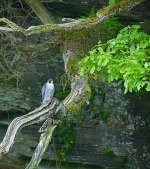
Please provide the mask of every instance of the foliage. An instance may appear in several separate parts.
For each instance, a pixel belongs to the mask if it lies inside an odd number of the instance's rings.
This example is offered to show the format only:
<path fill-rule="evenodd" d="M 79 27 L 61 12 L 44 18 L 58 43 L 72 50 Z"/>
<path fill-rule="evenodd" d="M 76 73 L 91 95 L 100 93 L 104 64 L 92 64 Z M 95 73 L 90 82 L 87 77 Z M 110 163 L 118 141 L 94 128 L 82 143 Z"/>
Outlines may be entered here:
<path fill-rule="evenodd" d="M 105 81 L 109 82 L 109 83 L 113 81 L 118 80 L 119 84 L 124 83 L 125 91 L 125 93 L 129 91 L 131 92 L 134 91 L 140 91 L 144 86 L 147 91 L 150 91 L 150 56 L 149 58 L 150 51 L 149 46 L 150 48 L 150 36 L 143 32 L 139 32 L 140 26 L 138 25 L 134 25 L 132 26 L 128 26 L 121 30 L 117 37 L 113 39 L 108 41 L 107 43 L 102 43 L 100 40 L 98 43 L 89 53 L 89 55 L 88 55 L 79 62 L 80 68 L 80 73 L 81 75 L 88 74 L 99 76 L 103 82 Z"/>
<path fill-rule="evenodd" d="M 101 23 L 99 27 L 100 37 L 101 41 L 104 42 L 108 41 L 110 39 L 115 37 L 119 31 L 121 28 L 122 30 L 123 25 L 119 22 L 117 17 L 113 17 L 108 19 L 107 19 L 102 23 Z"/>
<path fill-rule="evenodd" d="M 76 42 L 80 45 L 79 46 L 75 46 L 76 50 L 74 50 L 75 53 L 78 48 L 79 48 L 80 53 L 78 52 L 77 51 L 77 55 L 81 55 L 83 54 L 92 47 L 93 47 L 93 44 L 96 44 L 98 40 L 98 39 L 102 39 L 102 41 L 104 41 L 109 40 L 109 39 L 114 37 L 122 27 L 122 24 L 119 22 L 117 17 L 114 17 L 107 19 L 99 25 L 93 28 L 89 29 L 84 29 L 79 31 L 71 30 L 66 32 L 64 31 L 60 36 L 63 36 L 63 40 L 65 40 L 65 48 L 68 48 L 68 45 L 70 48 L 70 42 Z M 90 16 L 93 16 L 93 12 L 91 12 Z M 57 41 L 58 40 L 59 42 L 60 37 L 58 37 Z M 72 46 L 74 45 L 72 44 L 71 44 Z M 64 53 L 64 48 L 63 51 Z"/>
<path fill-rule="evenodd" d="M 75 137 L 75 133 L 73 129 L 73 126 L 77 124 L 79 124 L 79 125 L 83 122 L 84 118 L 84 113 L 82 112 L 77 112 L 79 113 L 69 116 L 69 115 L 64 119 L 63 123 L 60 127 L 56 128 L 55 137 L 54 136 L 55 140 L 55 144 L 56 142 L 59 146 L 59 150 L 57 152 L 58 157 L 61 159 L 66 160 L 66 156 L 67 154 L 74 144 Z"/>
<path fill-rule="evenodd" d="M 67 96 L 70 92 L 70 86 L 69 88 L 68 84 L 66 84 L 67 82 L 63 84 L 60 84 L 58 89 L 56 89 L 55 96 L 57 98 L 60 100 L 63 100 L 66 96 L 67 98 Z"/>
<path fill-rule="evenodd" d="M 14 35 L 7 32 L 0 34 L 0 44 L 1 42 L 0 49 L 0 74 L 1 74 L 0 78 L 0 82 L 6 83 L 5 84 L 6 86 L 7 82 L 10 82 L 18 87 L 18 83 L 23 71 L 24 71 L 24 66 L 28 59 L 27 53 L 25 52 L 25 48 L 22 44 L 22 42 L 20 38 L 18 38 Z"/>
<path fill-rule="evenodd" d="M 109 0 L 109 5 L 115 4 L 116 0 Z"/>
<path fill-rule="evenodd" d="M 67 120 L 66 123 L 61 126 L 60 127 L 56 129 L 55 135 L 54 139 L 55 137 L 55 142 L 59 145 L 59 149 L 57 153 L 59 158 L 60 158 L 64 160 L 66 159 L 66 155 L 67 153 L 71 148 L 74 143 L 74 137 L 73 128 Z"/>
<path fill-rule="evenodd" d="M 96 11 L 95 7 L 91 7 L 93 8 L 87 13 L 83 16 L 81 16 L 81 18 L 86 19 L 90 17 L 96 16 Z M 79 19 L 80 19 L 80 18 L 79 17 Z"/>
<path fill-rule="evenodd" d="M 111 117 L 111 113 L 107 111 L 100 111 L 101 118 L 105 121 L 106 121 Z"/>
<path fill-rule="evenodd" d="M 104 147 L 100 149 L 100 152 L 105 155 L 109 155 L 109 156 L 114 154 L 114 153 L 111 147 Z"/>
<path fill-rule="evenodd" d="M 81 112 L 77 112 L 77 113 L 73 115 L 72 119 L 73 123 L 78 124 L 80 125 L 84 120 L 84 112 L 80 111 Z"/>

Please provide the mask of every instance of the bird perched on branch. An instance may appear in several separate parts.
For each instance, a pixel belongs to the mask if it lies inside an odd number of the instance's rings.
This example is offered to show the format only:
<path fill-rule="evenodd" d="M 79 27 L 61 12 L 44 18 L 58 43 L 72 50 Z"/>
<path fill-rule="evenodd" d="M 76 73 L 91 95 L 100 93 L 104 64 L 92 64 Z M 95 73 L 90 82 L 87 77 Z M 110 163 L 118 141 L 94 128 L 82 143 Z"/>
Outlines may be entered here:
<path fill-rule="evenodd" d="M 54 89 L 55 91 L 53 80 L 52 78 L 49 78 L 45 84 L 43 85 L 42 90 L 42 98 L 43 104 L 49 102 L 52 98 L 54 94 Z"/>

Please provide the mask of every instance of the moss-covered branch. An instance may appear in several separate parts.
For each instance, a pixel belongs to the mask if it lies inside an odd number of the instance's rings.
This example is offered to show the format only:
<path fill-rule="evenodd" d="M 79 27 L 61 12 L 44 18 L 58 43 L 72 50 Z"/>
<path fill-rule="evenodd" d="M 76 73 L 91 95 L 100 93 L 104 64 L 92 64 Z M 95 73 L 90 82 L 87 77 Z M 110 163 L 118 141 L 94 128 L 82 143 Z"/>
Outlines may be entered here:
<path fill-rule="evenodd" d="M 49 24 L 36 26 L 32 26 L 27 29 L 24 29 L 18 26 L 16 30 L 16 25 L 10 21 L 4 18 L 0 19 L 0 23 L 1 22 L 5 23 L 14 30 L 14 32 L 20 32 L 26 35 L 37 34 L 48 32 L 56 31 L 69 30 L 73 29 L 74 30 L 78 30 L 86 28 L 89 28 L 101 23 L 103 21 L 107 18 L 114 15 L 119 14 L 122 12 L 123 12 L 127 11 L 135 6 L 140 3 L 144 1 L 145 0 L 120 0 L 118 3 L 111 5 L 105 8 L 99 10 L 96 15 L 88 18 L 84 20 L 76 20 L 73 22 L 61 24 L 52 24 L 54 23 Z M 3 29 L 1 26 L 0 31 L 4 31 L 4 27 Z M 46 23 L 47 23 L 47 21 L 43 21 Z M 5 30 L 8 31 L 10 30 Z"/>
<path fill-rule="evenodd" d="M 119 13 L 130 10 L 132 8 L 140 3 L 144 1 L 145 0 L 121 0 L 117 1 L 117 3 L 115 3 L 111 5 L 110 5 L 107 7 L 98 11 L 96 15 L 97 15 L 98 18 L 100 18 L 100 17 L 105 15 L 106 16 L 113 16 L 117 14 L 121 14 Z"/>

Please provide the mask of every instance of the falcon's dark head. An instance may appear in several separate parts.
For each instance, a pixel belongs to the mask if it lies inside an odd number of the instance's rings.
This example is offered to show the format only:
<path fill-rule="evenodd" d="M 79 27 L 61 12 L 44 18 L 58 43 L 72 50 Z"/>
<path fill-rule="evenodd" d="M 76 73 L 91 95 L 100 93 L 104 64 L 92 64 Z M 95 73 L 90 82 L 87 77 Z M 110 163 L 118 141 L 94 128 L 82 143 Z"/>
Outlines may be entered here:
<path fill-rule="evenodd" d="M 52 80 L 54 79 L 50 78 L 46 81 L 50 83 L 54 81 Z"/>

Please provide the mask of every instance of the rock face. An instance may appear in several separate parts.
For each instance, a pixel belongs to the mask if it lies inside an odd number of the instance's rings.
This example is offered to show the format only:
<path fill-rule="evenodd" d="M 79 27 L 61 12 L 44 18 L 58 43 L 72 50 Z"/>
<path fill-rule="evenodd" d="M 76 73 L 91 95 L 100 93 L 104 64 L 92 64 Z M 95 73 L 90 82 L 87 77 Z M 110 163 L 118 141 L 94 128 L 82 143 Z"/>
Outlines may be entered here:
<path fill-rule="evenodd" d="M 150 148 L 149 139 L 150 141 L 149 123 L 148 119 L 150 119 L 149 113 L 149 105 L 150 97 L 149 93 L 145 93 L 144 96 L 133 94 L 124 95 L 123 90 L 114 83 L 108 86 L 100 84 L 99 89 L 96 91 L 101 93 L 94 96 L 90 102 L 92 106 L 88 107 L 85 117 L 85 121 L 80 124 L 79 126 L 78 122 L 74 128 L 75 136 L 75 143 L 66 155 L 68 162 L 80 163 L 100 166 L 105 168 L 114 169 L 148 169 L 150 164 L 149 160 L 150 156 Z M 14 146 L 10 152 L 5 158 L 0 161 L 0 165 L 2 166 L 6 164 L 6 160 L 10 159 L 10 164 L 15 165 L 13 161 L 21 159 L 17 166 L 25 167 L 25 162 L 24 157 L 31 157 L 39 138 L 38 130 L 40 126 L 35 125 L 24 129 L 17 137 L 16 142 Z M 51 143 L 47 150 L 44 158 L 48 160 L 55 160 L 57 157 L 57 153 L 60 147 L 56 143 Z M 0 130 L 2 134 L 1 140 L 5 132 L 7 126 L 3 124 L 0 125 Z"/>
<path fill-rule="evenodd" d="M 143 93 L 144 95 L 131 94 L 125 95 L 120 87 L 115 83 L 109 85 L 100 85 L 98 90 L 102 94 L 96 94 L 91 102 L 91 107 L 86 112 L 86 121 L 79 126 L 75 128 L 76 134 L 75 144 L 73 148 L 68 156 L 68 161 L 74 162 L 78 162 L 90 164 L 95 164 L 101 166 L 105 168 L 122 169 L 138 169 L 149 168 L 150 147 L 149 143 L 150 135 L 147 121 L 148 122 L 150 110 L 149 107 L 150 97 L 150 93 Z M 50 150 L 47 152 L 51 152 Z"/>
<path fill-rule="evenodd" d="M 35 35 L 29 36 L 25 41 L 22 36 L 21 39 L 22 37 L 22 45 L 26 47 L 27 44 L 34 48 L 32 52 L 30 50 L 32 49 L 25 49 L 24 48 L 25 52 L 20 50 L 19 48 L 17 53 L 22 52 L 21 57 L 25 57 L 23 56 L 26 55 L 25 62 L 23 65 L 21 62 L 22 61 L 18 59 L 23 70 L 19 70 L 22 71 L 17 73 L 22 75 L 18 77 L 18 81 L 17 83 L 13 81 L 14 79 L 11 80 L 5 84 L 5 78 L 4 80 L 0 85 L 0 110 L 3 111 L 8 111 L 10 112 L 15 111 L 19 111 L 23 113 L 26 112 L 33 110 L 36 107 L 40 106 L 41 102 L 41 90 L 42 86 L 50 77 L 54 79 L 54 81 L 56 88 L 56 92 L 54 93 L 57 93 L 57 89 L 61 88 L 60 81 L 62 75 L 64 74 L 63 61 L 62 57 L 60 53 L 60 48 L 58 47 L 55 48 L 45 44 L 45 47 L 41 48 L 42 44 L 51 41 L 51 37 L 47 34 L 47 38 L 43 35 L 37 36 L 39 35 Z M 13 51 L 13 48 L 9 49 Z M 16 68 L 15 71 L 17 72 Z"/>
<path fill-rule="evenodd" d="M 112 150 L 115 156 L 126 157 L 126 159 L 124 162 L 124 168 L 138 169 L 149 168 L 149 154 L 150 156 L 149 147 L 150 149 L 149 143 L 150 135 L 148 126 L 147 121 L 149 118 L 149 112 L 150 114 L 148 102 L 150 101 L 150 97 L 149 93 L 145 93 L 143 97 L 139 95 L 133 94 L 124 95 L 120 87 L 117 86 L 117 84 L 112 84 L 109 86 L 102 86 L 99 90 L 103 89 L 103 98 L 101 94 L 96 96 L 93 102 L 95 107 L 100 107 L 97 110 L 99 116 L 98 120 L 94 119 L 96 124 L 94 130 L 90 132 L 92 136 L 88 137 L 88 142 L 91 142 L 91 137 L 97 147 L 101 147 Z M 81 132 L 79 141 L 83 137 L 84 133 L 88 132 Z M 104 115 L 107 115 L 107 118 L 104 119 Z M 110 114 L 108 117 L 108 111 Z M 96 135 L 96 138 L 93 136 Z M 111 167 L 118 168 L 113 166 Z M 96 111 L 92 112 L 96 113 Z M 109 163 L 109 159 L 107 162 Z"/>
<path fill-rule="evenodd" d="M 62 52 L 60 52 L 60 45 L 55 45 L 58 47 L 51 47 L 54 45 L 51 43 L 53 40 L 57 41 L 57 39 L 53 39 L 53 36 L 50 34 L 43 34 L 41 35 L 32 35 L 25 38 L 20 35 L 13 35 L 13 41 L 9 39 L 9 35 L 1 44 L 5 44 L 7 40 L 8 42 L 12 41 L 9 47 L 9 56 L 7 61 L 10 65 L 11 69 L 10 73 L 13 77 L 17 73 L 22 75 L 16 75 L 17 79 L 14 78 L 8 85 L 7 82 L 10 77 L 9 76 L 0 83 L 0 110 L 3 111 L 23 111 L 23 112 L 31 110 L 37 106 L 39 106 L 41 101 L 41 87 L 46 81 L 49 77 L 54 78 L 55 86 L 56 84 L 56 89 L 60 87 L 60 81 L 61 77 L 64 73 L 63 61 L 62 56 Z M 64 12 L 64 17 L 77 17 L 87 14 L 85 13 L 90 13 L 92 7 L 95 5 L 95 9 L 100 8 L 106 6 L 108 2 L 104 0 L 100 1 L 93 0 L 89 0 L 85 1 L 79 0 L 75 2 L 71 0 L 69 1 L 64 0 L 64 1 L 55 0 L 51 2 L 52 8 L 59 10 L 58 7 Z M 127 23 L 135 23 L 144 22 L 143 24 L 147 32 L 149 32 L 149 22 L 150 18 L 149 9 L 150 3 L 148 0 L 143 3 L 137 6 L 132 10 L 128 13 L 120 15 L 120 21 Z M 26 63 L 22 65 L 23 72 L 17 72 L 16 68 L 14 71 L 12 65 L 20 61 L 20 65 L 24 61 Z M 72 9 L 65 13 L 66 9 Z M 30 24 L 27 21 L 25 27 Z M 18 60 L 24 57 L 23 61 Z M 18 44 L 24 44 L 22 46 L 20 45 L 18 48 Z M 32 17 L 32 23 L 34 21 Z M 5 65 L 1 66 L 5 68 Z M 9 70 L 9 65 L 7 65 L 7 66 Z M 78 9 L 79 5 L 81 7 Z M 12 57 L 11 55 L 16 55 Z M 13 52 L 16 50 L 16 53 Z M 7 44 L 6 49 L 7 51 Z M 0 16 L 1 17 L 5 16 Z"/>

